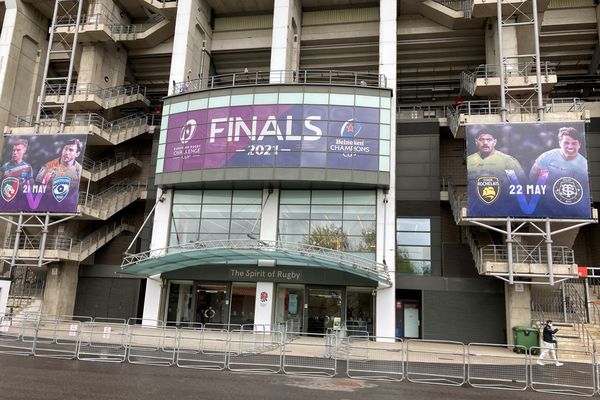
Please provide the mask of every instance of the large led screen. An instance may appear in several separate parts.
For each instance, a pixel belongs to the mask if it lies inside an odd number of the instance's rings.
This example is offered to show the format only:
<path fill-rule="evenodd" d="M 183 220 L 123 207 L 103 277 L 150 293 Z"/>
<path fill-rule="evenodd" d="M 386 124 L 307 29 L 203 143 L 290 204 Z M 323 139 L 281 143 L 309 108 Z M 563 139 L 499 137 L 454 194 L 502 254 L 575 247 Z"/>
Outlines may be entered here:
<path fill-rule="evenodd" d="M 0 170 L 0 212 L 42 212 L 71 213 L 76 212 L 77 207 L 82 166 L 87 136 L 66 134 L 56 135 L 43 135 L 12 135 L 5 137 Z"/>
<path fill-rule="evenodd" d="M 468 217 L 521 217 L 544 218 L 591 218 L 591 210 L 585 140 L 584 125 L 582 121 L 569 122 L 496 124 L 478 125 L 474 124 L 466 126 L 468 186 Z"/>
<path fill-rule="evenodd" d="M 169 118 L 163 172 L 168 172 L 241 167 L 295 167 L 349 169 L 379 171 L 380 108 L 351 106 L 305 105 L 258 105 L 212 108 L 171 114 Z"/>

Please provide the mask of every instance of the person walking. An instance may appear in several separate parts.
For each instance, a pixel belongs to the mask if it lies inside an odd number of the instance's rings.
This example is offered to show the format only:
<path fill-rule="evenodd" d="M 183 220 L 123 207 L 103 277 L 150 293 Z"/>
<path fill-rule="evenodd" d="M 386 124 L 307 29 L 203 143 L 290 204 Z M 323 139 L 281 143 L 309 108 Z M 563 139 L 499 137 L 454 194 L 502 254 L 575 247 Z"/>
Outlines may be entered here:
<path fill-rule="evenodd" d="M 557 343 L 554 335 L 558 332 L 557 328 L 553 329 L 552 322 L 551 320 L 547 320 L 543 330 L 542 351 L 537 361 L 537 364 L 544 365 L 544 360 L 549 353 L 551 357 L 554 361 L 556 366 L 560 366 L 565 365 L 558 361 L 555 348 Z"/>

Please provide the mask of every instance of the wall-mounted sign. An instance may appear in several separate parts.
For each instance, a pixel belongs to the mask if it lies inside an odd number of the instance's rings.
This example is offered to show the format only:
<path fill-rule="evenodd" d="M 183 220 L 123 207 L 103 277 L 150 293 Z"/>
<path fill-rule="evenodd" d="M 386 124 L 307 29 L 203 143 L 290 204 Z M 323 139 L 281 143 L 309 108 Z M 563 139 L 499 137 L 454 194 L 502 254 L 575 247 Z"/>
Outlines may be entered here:
<path fill-rule="evenodd" d="M 320 105 L 280 105 L 274 104 L 224 107 L 182 112 L 169 115 L 168 129 L 165 146 L 163 172 L 169 172 L 241 167 L 301 167 L 362 170 L 375 171 L 379 170 L 380 109 L 367 107 Z"/>
<path fill-rule="evenodd" d="M 4 140 L 2 164 L 0 168 L 0 212 L 46 212 L 71 213 L 77 211 L 81 173 L 87 135 L 78 135 L 62 134 L 60 135 L 8 135 Z"/>
<path fill-rule="evenodd" d="M 466 125 L 468 187 L 468 217 L 520 217 L 553 218 L 591 218 L 591 207 L 588 177 L 588 162 L 586 156 L 584 124 L 581 120 L 566 122 Z"/>

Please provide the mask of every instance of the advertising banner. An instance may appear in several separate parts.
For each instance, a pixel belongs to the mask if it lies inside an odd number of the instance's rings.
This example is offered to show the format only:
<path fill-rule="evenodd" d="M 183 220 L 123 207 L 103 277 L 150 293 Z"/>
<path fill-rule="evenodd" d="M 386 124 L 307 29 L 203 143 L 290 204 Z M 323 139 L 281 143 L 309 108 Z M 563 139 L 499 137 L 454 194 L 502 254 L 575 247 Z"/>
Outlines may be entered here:
<path fill-rule="evenodd" d="M 543 218 L 591 218 L 591 204 L 588 177 L 588 162 L 586 156 L 584 125 L 582 121 L 568 122 L 466 125 L 468 188 L 467 217 L 520 217 Z"/>
<path fill-rule="evenodd" d="M 319 105 L 255 105 L 214 108 L 178 113 L 169 116 L 167 139 L 163 172 L 198 170 L 217 168 L 254 167 L 298 167 L 348 169 L 375 171 L 379 170 L 379 108 Z"/>
<path fill-rule="evenodd" d="M 0 168 L 0 212 L 43 212 L 72 213 L 77 211 L 77 207 L 81 174 L 87 135 L 72 135 L 68 134 L 54 135 L 39 135 L 12 135 L 5 137 L 4 142 L 2 164 Z"/>

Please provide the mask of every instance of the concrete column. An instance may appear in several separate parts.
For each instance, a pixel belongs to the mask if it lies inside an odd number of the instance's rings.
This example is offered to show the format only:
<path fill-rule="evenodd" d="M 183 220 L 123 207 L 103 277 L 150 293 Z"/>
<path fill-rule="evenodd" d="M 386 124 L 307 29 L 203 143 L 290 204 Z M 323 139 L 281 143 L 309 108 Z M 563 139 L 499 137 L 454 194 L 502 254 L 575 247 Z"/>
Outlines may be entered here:
<path fill-rule="evenodd" d="M 6 10 L 0 36 L 0 130 L 10 121 L 9 114 L 13 116 L 23 116 L 35 114 L 34 110 L 43 74 L 43 68 L 48 44 L 47 39 L 48 32 L 47 19 L 29 4 L 25 4 L 18 0 L 5 0 Z"/>
<path fill-rule="evenodd" d="M 175 29 L 173 43 L 173 47 L 172 60 L 170 74 L 170 86 L 174 82 L 180 82 L 188 80 L 198 79 L 200 72 L 207 78 L 210 64 L 210 53 L 212 38 L 212 31 L 210 27 L 210 8 L 205 0 L 178 0 Z"/>
<path fill-rule="evenodd" d="M 505 287 L 505 300 L 506 320 L 507 342 L 509 344 L 513 344 L 512 326 L 531 326 L 531 289 L 530 285 L 510 285 L 506 282 Z"/>
<path fill-rule="evenodd" d="M 278 83 L 291 82 L 292 75 L 279 73 L 276 71 L 286 71 L 297 70 L 299 67 L 299 59 L 302 11 L 300 0 L 275 0 L 274 7 L 270 70 L 275 72 L 271 74 L 270 83 Z"/>
<path fill-rule="evenodd" d="M 98 43 L 91 45 L 83 45 L 81 51 L 81 57 L 78 72 L 77 84 L 91 84 L 101 88 L 105 88 L 123 85 L 125 80 L 126 67 L 127 63 L 127 50 L 121 46 L 110 43 Z"/>
<path fill-rule="evenodd" d="M 489 18 L 486 25 L 485 34 L 486 58 L 486 64 L 498 65 L 502 63 L 499 59 L 498 48 L 498 28 L 496 18 Z M 519 52 L 519 42 L 516 27 L 504 27 L 502 32 L 503 38 L 503 54 L 505 58 L 515 56 L 522 53 Z M 518 61 L 515 57 L 508 62 L 507 72 L 510 73 L 513 68 L 516 74 L 516 65 Z"/>
<path fill-rule="evenodd" d="M 150 251 L 156 251 L 157 255 L 161 255 L 164 248 L 168 246 L 169 240 L 169 229 L 170 219 L 173 197 L 173 190 L 168 190 L 163 192 L 159 189 L 157 195 L 157 199 L 163 199 L 163 201 L 158 200 L 154 213 L 153 225 L 156 229 L 153 229 L 150 247 Z M 163 286 L 159 274 L 146 279 L 146 288 L 143 311 L 144 324 L 152 324 L 150 321 L 160 320 L 162 313 L 161 306 L 162 290 Z"/>
<path fill-rule="evenodd" d="M 49 267 L 46 276 L 46 281 L 44 294 L 42 311 L 44 315 L 58 316 L 69 315 L 73 315 L 78 279 L 79 263 L 70 261 L 66 261 L 59 264 L 54 264 Z"/>
<path fill-rule="evenodd" d="M 118 5 L 112 0 L 95 0 L 88 5 L 87 12 L 88 17 L 92 22 L 96 17 L 98 23 L 107 24 L 115 24 L 128 25 L 131 23 L 130 19 L 124 10 L 120 9 Z"/>
<path fill-rule="evenodd" d="M 11 283 L 11 282 L 10 278 L 0 278 L 0 316 L 2 315 L 6 315 L 9 310 L 6 309 L 8 300 Z"/>
<path fill-rule="evenodd" d="M 397 42 L 397 2 L 393 0 L 381 0 L 379 4 L 380 14 L 379 62 L 380 66 L 379 73 L 385 75 L 387 79 L 387 87 L 393 89 L 393 95 L 391 101 L 390 118 L 390 156 L 389 161 L 390 183 L 389 191 L 377 190 L 377 261 L 387 264 L 393 284 L 391 288 L 378 288 L 376 300 L 376 325 L 375 332 L 377 336 L 391 337 L 395 336 L 395 226 L 395 185 L 396 113 L 396 71 L 397 54 L 396 50 Z"/>
<path fill-rule="evenodd" d="M 257 282 L 256 291 L 254 325 L 267 325 L 267 330 L 272 330 L 271 325 L 271 319 L 273 314 L 274 298 L 274 282 Z M 266 292 L 266 300 L 262 301 L 261 294 Z"/>

